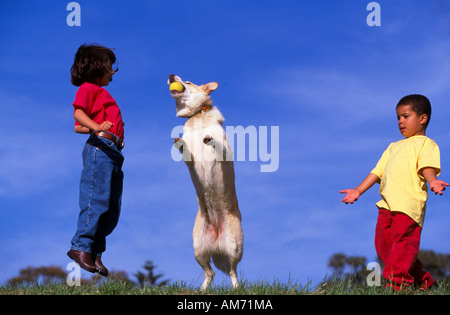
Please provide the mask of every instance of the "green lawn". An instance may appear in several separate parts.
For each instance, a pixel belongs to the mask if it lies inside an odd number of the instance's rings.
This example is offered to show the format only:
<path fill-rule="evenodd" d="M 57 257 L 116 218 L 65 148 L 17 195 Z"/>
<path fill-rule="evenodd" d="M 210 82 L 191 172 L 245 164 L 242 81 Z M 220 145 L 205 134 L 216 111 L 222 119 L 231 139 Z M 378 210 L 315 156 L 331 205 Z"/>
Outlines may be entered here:
<path fill-rule="evenodd" d="M 395 292 L 382 286 L 353 285 L 348 282 L 340 281 L 336 281 L 328 283 L 323 283 L 313 288 L 309 283 L 305 285 L 294 283 L 283 283 L 276 281 L 270 283 L 266 281 L 248 282 L 244 280 L 237 289 L 233 289 L 226 285 L 213 285 L 205 292 L 200 292 L 198 287 L 194 287 L 178 282 L 159 287 L 159 286 L 140 287 L 129 283 L 118 281 L 110 281 L 97 285 L 85 283 L 80 286 L 70 286 L 65 283 L 55 283 L 40 285 L 4 286 L 0 287 L 0 295 L 394 295 L 398 294 L 417 295 L 450 295 L 450 285 L 441 283 L 438 287 L 424 291 L 413 288 L 408 288 L 401 292 Z"/>

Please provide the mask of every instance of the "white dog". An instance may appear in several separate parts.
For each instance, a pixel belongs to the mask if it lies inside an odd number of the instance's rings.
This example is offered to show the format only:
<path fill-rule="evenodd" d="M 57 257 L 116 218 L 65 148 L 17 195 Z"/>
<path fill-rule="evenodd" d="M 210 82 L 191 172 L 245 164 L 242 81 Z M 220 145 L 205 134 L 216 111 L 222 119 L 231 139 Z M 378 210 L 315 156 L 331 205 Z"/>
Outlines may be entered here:
<path fill-rule="evenodd" d="M 201 289 L 205 290 L 210 284 L 214 276 L 210 263 L 211 258 L 217 268 L 230 275 L 233 288 L 239 286 L 236 269 L 243 255 L 243 234 L 241 226 L 241 216 L 236 195 L 234 168 L 232 158 L 232 152 L 222 125 L 224 118 L 217 108 L 213 107 L 209 94 L 218 88 L 218 83 L 214 82 L 199 86 L 187 81 L 183 82 L 180 77 L 170 74 L 168 84 L 179 82 L 182 86 L 178 85 L 178 90 L 172 90 L 171 95 L 176 101 L 176 108 L 177 116 L 188 118 L 183 128 L 183 136 L 174 140 L 175 145 L 181 152 L 190 172 L 191 178 L 196 190 L 199 207 L 193 231 L 193 242 L 195 258 L 203 269 L 205 277 Z"/>

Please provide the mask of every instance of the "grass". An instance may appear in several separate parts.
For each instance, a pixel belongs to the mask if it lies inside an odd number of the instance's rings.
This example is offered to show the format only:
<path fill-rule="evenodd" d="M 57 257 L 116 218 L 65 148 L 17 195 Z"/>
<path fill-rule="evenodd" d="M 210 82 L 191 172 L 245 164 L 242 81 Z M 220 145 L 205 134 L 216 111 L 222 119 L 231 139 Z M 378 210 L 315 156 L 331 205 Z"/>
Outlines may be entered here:
<path fill-rule="evenodd" d="M 121 281 L 108 281 L 98 285 L 94 285 L 89 283 L 78 286 L 69 286 L 65 283 L 36 284 L 32 285 L 12 286 L 0 286 L 0 295 L 240 295 L 244 296 L 269 295 L 399 295 L 450 295 L 450 285 L 441 283 L 438 288 L 424 291 L 413 288 L 408 288 L 401 292 L 397 292 L 387 289 L 382 286 L 353 285 L 349 282 L 343 281 L 334 281 L 327 283 L 323 283 L 315 287 L 308 284 L 304 286 L 296 283 L 283 283 L 276 281 L 270 283 L 266 281 L 249 282 L 244 280 L 238 288 L 233 289 L 227 285 L 213 285 L 205 292 L 201 292 L 198 287 L 194 287 L 183 282 L 176 282 L 160 287 L 156 286 L 140 287 Z"/>

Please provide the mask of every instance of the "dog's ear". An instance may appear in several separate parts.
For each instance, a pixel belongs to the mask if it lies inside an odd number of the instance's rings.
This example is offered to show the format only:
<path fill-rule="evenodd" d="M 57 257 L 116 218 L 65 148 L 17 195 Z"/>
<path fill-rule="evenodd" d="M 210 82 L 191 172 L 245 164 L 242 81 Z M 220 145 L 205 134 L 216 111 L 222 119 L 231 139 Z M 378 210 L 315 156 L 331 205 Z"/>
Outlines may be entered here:
<path fill-rule="evenodd" d="M 216 82 L 212 82 L 205 84 L 201 86 L 203 90 L 204 91 L 209 95 L 210 93 L 218 88 L 218 83 Z"/>

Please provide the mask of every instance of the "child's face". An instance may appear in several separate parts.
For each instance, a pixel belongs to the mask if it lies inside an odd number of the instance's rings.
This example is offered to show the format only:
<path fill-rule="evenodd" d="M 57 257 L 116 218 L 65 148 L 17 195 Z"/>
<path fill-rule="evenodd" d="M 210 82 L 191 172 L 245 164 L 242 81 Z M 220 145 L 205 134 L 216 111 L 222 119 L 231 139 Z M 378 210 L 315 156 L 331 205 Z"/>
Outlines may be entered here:
<path fill-rule="evenodd" d="M 429 117 L 425 114 L 418 116 L 417 113 L 412 110 L 411 105 L 400 105 L 397 109 L 397 114 L 399 129 L 402 135 L 407 138 L 417 135 L 425 135 L 425 129 L 424 125 Z"/>
<path fill-rule="evenodd" d="M 108 83 L 112 81 L 112 76 L 113 76 L 115 72 L 112 68 L 108 70 L 102 78 L 98 80 L 98 84 L 101 86 L 107 86 L 110 84 Z"/>

